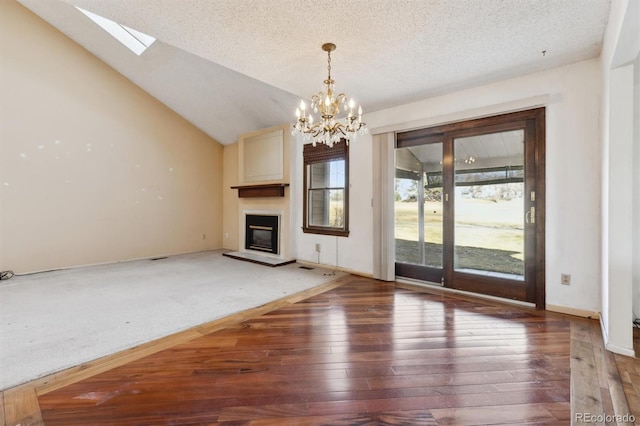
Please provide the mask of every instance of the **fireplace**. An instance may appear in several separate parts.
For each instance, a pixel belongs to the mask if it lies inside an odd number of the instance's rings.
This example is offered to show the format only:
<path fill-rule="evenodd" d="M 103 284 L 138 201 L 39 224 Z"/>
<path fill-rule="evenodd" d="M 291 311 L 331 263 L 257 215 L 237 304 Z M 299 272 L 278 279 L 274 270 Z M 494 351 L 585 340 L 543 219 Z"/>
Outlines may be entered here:
<path fill-rule="evenodd" d="M 245 249 L 259 251 L 264 253 L 279 254 L 279 229 L 280 215 L 269 215 L 245 214 Z"/>

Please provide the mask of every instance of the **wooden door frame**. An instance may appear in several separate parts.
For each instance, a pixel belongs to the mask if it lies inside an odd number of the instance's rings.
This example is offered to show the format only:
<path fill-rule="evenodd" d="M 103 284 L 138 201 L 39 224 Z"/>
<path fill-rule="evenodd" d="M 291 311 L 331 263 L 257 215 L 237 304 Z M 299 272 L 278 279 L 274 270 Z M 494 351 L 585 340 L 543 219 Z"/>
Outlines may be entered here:
<path fill-rule="evenodd" d="M 535 140 L 535 144 L 525 144 L 525 156 L 530 155 L 534 163 L 525 168 L 525 182 L 533 182 L 533 186 L 525 188 L 525 209 L 535 206 L 535 235 L 532 241 L 526 241 L 525 254 L 535 258 L 525 263 L 526 267 L 525 274 L 531 284 L 514 294 L 501 290 L 501 284 L 505 281 L 494 277 L 483 277 L 484 283 L 489 291 L 483 293 L 535 303 L 537 309 L 545 309 L 546 292 L 545 287 L 545 156 L 546 149 L 545 136 L 545 107 L 522 111 L 469 120 L 399 133 L 396 136 L 396 149 L 423 144 L 438 139 L 443 142 L 444 167 L 451 170 L 454 165 L 445 163 L 452 160 L 453 138 L 480 133 L 512 130 L 513 128 L 524 129 L 526 140 Z M 444 258 L 443 273 L 445 287 L 456 288 L 453 284 L 453 241 L 448 241 L 443 247 Z M 444 213 L 443 235 L 453 235 L 453 215 Z M 443 173 L 443 186 L 450 189 L 454 188 L 453 175 L 449 173 Z M 456 271 L 457 280 L 465 280 L 465 274 Z M 531 190 L 535 191 L 535 201 L 531 201 L 528 194 Z M 452 203 L 443 205 L 444 210 L 452 207 Z M 417 270 L 411 277 L 416 278 Z"/>

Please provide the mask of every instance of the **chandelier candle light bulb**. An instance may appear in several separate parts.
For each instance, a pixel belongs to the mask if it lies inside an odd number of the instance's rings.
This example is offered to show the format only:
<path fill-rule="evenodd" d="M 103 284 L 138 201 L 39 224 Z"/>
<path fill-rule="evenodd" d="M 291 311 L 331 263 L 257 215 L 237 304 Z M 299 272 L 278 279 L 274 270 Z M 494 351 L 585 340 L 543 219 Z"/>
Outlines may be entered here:
<path fill-rule="evenodd" d="M 312 114 L 306 115 L 306 104 L 301 99 L 300 106 L 296 110 L 297 121 L 292 126 L 292 135 L 302 134 L 305 141 L 311 141 L 314 147 L 317 143 L 323 143 L 330 146 L 344 138 L 348 144 L 350 139 L 356 139 L 357 135 L 369 132 L 362 120 L 362 107 L 358 105 L 358 113 L 357 124 L 353 111 L 355 104 L 353 97 L 347 104 L 347 96 L 342 92 L 334 97 L 334 82 L 331 78 L 331 52 L 337 47 L 332 43 L 325 43 L 321 48 L 328 53 L 328 77 L 324 81 L 323 90 L 311 97 L 311 109 L 316 113 L 320 112 L 321 120 L 314 124 Z M 349 113 L 343 118 L 339 118 L 340 104 L 344 104 L 344 111 Z"/>

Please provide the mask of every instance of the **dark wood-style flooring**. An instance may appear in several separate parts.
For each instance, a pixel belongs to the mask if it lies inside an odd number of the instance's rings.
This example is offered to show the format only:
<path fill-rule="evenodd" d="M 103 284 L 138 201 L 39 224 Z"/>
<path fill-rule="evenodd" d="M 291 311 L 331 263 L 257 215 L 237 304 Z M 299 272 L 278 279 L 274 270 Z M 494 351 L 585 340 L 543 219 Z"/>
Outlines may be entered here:
<path fill-rule="evenodd" d="M 414 287 L 349 276 L 315 291 L 240 314 L 237 318 L 211 324 L 47 378 L 0 394 L 0 419 L 6 416 L 7 424 L 86 425 L 188 425 L 195 424 L 254 425 L 319 424 L 342 425 L 386 424 L 395 425 L 572 424 L 572 413 L 601 414 L 640 414 L 638 400 L 640 370 L 637 359 L 614 355 L 603 349 L 598 322 L 454 295 L 428 293 Z"/>

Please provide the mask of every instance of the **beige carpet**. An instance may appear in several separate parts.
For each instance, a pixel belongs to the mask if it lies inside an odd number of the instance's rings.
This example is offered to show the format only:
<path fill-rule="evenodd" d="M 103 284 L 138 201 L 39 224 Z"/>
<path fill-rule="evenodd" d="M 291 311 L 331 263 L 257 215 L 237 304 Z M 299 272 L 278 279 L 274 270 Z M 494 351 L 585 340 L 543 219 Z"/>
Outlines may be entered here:
<path fill-rule="evenodd" d="M 295 263 L 275 268 L 224 257 L 221 251 L 208 251 L 152 260 L 132 261 L 99 266 L 76 268 L 15 277 L 0 283 L 0 391 L 7 388 L 180 331 L 314 287 L 344 275 L 321 269 L 306 270 Z"/>

